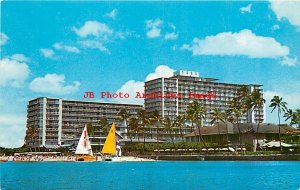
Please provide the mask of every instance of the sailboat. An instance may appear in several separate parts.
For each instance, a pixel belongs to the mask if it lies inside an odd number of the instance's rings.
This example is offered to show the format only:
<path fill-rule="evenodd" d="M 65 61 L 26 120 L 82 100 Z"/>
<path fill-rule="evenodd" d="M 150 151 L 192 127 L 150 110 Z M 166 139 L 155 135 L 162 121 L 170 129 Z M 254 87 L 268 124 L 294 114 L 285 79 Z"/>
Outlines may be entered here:
<path fill-rule="evenodd" d="M 93 154 L 90 141 L 89 138 L 87 130 L 87 127 L 85 126 L 80 138 L 80 139 L 76 148 L 75 154 L 78 155 L 80 155 L 75 159 L 78 161 L 96 161 L 97 159 L 97 157 L 95 156 L 93 156 Z"/>
<path fill-rule="evenodd" d="M 113 158 L 121 156 L 120 154 L 121 152 L 119 144 L 117 147 L 116 135 L 116 131 L 115 124 L 113 123 L 111 128 L 110 129 L 103 147 L 101 152 L 102 154 L 102 160 L 105 161 L 113 161 Z"/>
<path fill-rule="evenodd" d="M 121 148 L 119 143 L 116 139 L 116 128 L 114 123 L 113 123 L 111 128 L 110 129 L 103 147 L 101 152 L 102 156 L 101 162 L 102 161 L 111 161 L 115 162 L 134 161 L 155 161 L 150 159 L 139 158 L 127 156 L 121 156 Z"/>

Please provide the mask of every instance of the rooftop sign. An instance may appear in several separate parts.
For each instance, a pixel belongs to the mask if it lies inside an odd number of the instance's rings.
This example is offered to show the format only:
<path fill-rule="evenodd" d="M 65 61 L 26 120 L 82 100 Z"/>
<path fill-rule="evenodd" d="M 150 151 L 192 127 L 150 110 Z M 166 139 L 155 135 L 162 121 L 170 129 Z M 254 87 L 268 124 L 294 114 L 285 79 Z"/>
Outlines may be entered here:
<path fill-rule="evenodd" d="M 174 72 L 174 76 L 184 76 L 195 77 L 199 77 L 199 72 L 193 71 L 189 71 L 179 70 Z"/>

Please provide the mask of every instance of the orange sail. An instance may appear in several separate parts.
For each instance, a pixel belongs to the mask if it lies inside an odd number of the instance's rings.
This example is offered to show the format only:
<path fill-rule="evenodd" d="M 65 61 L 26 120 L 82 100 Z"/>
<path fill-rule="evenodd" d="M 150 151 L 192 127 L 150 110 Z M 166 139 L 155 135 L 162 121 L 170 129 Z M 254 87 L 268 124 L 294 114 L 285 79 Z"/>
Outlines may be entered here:
<path fill-rule="evenodd" d="M 103 154 L 116 155 L 116 130 L 115 125 L 113 122 L 112 127 L 111 127 L 105 142 L 101 152 Z"/>

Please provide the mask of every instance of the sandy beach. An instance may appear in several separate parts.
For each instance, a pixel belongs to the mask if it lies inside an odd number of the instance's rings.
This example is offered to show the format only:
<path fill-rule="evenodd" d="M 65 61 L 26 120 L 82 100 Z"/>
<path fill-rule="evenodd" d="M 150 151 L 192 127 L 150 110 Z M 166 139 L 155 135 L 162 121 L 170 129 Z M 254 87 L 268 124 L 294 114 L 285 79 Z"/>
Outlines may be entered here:
<path fill-rule="evenodd" d="M 0 160 L 3 162 L 9 161 L 20 162 L 75 162 L 76 160 L 76 156 L 39 156 L 33 155 L 35 156 L 0 156 Z M 115 162 L 138 162 L 157 161 L 153 159 L 135 157 L 131 156 L 126 156 L 122 157 L 114 157 L 113 160 Z M 98 160 L 98 161 L 102 161 L 100 157 Z"/>

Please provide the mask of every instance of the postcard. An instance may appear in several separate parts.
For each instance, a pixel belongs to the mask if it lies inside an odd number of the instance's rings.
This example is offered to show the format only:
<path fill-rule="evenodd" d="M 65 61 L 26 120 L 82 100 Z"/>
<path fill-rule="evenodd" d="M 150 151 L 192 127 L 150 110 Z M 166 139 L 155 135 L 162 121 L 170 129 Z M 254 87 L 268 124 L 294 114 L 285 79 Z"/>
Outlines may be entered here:
<path fill-rule="evenodd" d="M 0 189 L 215 189 L 300 189 L 300 157 L 300 1 L 269 0 L 265 1 L 0 1 L 1 16 L 0 43 Z"/>

